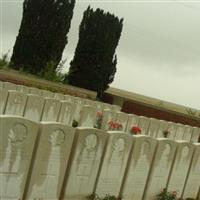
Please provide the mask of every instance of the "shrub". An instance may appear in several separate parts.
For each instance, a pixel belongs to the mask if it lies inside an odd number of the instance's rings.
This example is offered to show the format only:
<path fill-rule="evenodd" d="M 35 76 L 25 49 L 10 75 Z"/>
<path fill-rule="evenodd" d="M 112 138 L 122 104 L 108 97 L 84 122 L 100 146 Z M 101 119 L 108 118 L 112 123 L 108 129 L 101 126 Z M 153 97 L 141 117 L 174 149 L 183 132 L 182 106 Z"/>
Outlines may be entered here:
<path fill-rule="evenodd" d="M 0 58 L 0 69 L 7 68 L 9 64 L 8 58 L 8 54 L 9 52 L 5 53 L 2 55 L 2 58 Z"/>
<path fill-rule="evenodd" d="M 164 189 L 160 192 L 161 193 L 156 196 L 156 200 L 178 200 L 177 196 L 177 192 L 176 191 L 170 192 L 168 192 L 166 188 Z"/>
<path fill-rule="evenodd" d="M 51 62 L 48 62 L 46 66 L 37 74 L 38 76 L 50 81 L 58 82 L 62 81 L 62 80 L 64 76 L 61 72 L 57 72 L 55 69 L 55 63 L 53 61 L 49 61 Z"/>

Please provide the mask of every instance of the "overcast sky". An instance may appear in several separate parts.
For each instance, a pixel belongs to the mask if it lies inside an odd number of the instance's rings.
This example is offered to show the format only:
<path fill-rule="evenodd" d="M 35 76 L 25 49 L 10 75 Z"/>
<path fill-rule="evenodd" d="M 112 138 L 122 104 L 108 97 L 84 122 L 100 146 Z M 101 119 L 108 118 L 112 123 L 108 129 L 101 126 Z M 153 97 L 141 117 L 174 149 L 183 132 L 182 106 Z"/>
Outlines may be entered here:
<path fill-rule="evenodd" d="M 143 1 L 127 0 L 93 0 L 89 1 L 83 0 L 78 0 L 76 4 L 69 34 L 69 42 L 63 54 L 63 58 L 67 58 L 68 60 L 66 71 L 68 71 L 69 62 L 73 57 L 74 52 L 78 39 L 78 28 L 82 18 L 84 10 L 90 5 L 94 8 L 101 8 L 112 13 L 124 19 L 124 25 L 122 34 L 119 45 L 117 49 L 118 60 L 117 71 L 114 81 L 111 86 L 122 89 L 180 104 L 195 108 L 200 109 L 200 93 L 199 89 L 200 85 L 200 1 L 183 1 L 173 0 L 169 1 L 163 0 L 158 1 L 148 0 Z M 0 0 L 1 4 L 1 52 L 13 51 L 12 50 L 19 28 L 22 15 L 22 7 L 23 1 L 18 0 L 14 1 L 10 0 Z"/>

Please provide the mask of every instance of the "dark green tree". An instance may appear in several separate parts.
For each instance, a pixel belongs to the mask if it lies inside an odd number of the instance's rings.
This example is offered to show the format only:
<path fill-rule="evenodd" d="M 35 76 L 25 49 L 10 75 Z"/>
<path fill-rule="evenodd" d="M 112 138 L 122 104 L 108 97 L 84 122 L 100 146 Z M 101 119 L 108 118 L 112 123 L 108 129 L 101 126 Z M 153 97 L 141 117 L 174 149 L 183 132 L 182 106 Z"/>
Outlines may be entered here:
<path fill-rule="evenodd" d="M 70 84 L 76 86 L 84 88 L 95 91 L 97 91 L 98 96 L 100 99 L 104 91 L 108 88 L 110 83 L 114 80 L 114 76 L 116 72 L 117 56 L 116 58 L 115 51 L 117 46 L 121 35 L 123 24 L 123 19 L 120 19 L 109 13 L 105 13 L 102 9 L 98 9 L 94 11 L 89 7 L 84 13 L 82 21 L 79 28 L 79 40 L 76 48 L 74 57 L 70 64 L 70 68 L 65 80 Z"/>
<path fill-rule="evenodd" d="M 75 0 L 25 0 L 23 6 L 23 15 L 20 28 L 19 33 L 16 40 L 11 59 L 11 66 L 15 69 L 23 68 L 26 71 L 36 74 L 42 71 L 49 62 L 54 63 L 54 67 L 55 69 L 61 60 L 63 51 L 68 41 L 67 39 L 67 35 L 69 31 L 73 14 L 74 4 L 75 6 Z"/>

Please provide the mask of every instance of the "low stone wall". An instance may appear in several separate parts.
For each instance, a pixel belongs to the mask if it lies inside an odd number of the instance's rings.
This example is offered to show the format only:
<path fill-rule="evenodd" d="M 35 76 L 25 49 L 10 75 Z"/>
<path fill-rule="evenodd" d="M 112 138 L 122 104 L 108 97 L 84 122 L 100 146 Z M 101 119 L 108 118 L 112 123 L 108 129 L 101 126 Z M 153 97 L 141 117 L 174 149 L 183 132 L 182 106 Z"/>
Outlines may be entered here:
<path fill-rule="evenodd" d="M 42 79 L 40 79 L 36 77 L 31 75 L 21 74 L 19 72 L 12 70 L 6 71 L 8 70 L 0 70 L 0 81 L 9 82 L 19 85 L 23 85 L 31 87 L 35 87 L 41 89 L 48 90 L 54 92 L 58 92 L 64 94 L 66 94 L 83 98 L 92 99 L 90 100 L 95 100 L 96 98 L 97 93 L 96 92 L 73 86 L 56 83 Z"/>

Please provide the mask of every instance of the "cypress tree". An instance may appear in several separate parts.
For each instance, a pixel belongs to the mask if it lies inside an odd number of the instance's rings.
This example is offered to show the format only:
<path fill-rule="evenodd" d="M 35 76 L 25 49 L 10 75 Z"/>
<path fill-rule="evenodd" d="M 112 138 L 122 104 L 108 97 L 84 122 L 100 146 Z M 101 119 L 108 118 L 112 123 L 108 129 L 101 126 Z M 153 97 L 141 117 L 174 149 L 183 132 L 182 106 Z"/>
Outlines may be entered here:
<path fill-rule="evenodd" d="M 121 35 L 123 24 L 123 19 L 120 19 L 112 14 L 106 13 L 100 9 L 94 10 L 89 7 L 84 13 L 82 21 L 79 28 L 79 40 L 76 48 L 74 57 L 70 64 L 70 68 L 65 80 L 70 84 L 76 86 L 84 88 L 95 91 L 97 91 L 98 97 L 101 98 L 103 91 L 107 89 L 110 83 L 114 80 L 114 76 L 116 72 L 117 58 L 115 51 L 119 41 Z"/>
<path fill-rule="evenodd" d="M 13 53 L 11 59 L 11 66 L 15 69 L 19 69 L 21 66 L 26 71 L 36 74 L 40 72 L 49 62 L 54 63 L 54 67 L 55 69 L 61 60 L 63 51 L 67 43 L 67 35 L 69 31 L 73 14 L 74 4 L 75 6 L 75 0 L 25 0 L 23 6 L 23 15 L 19 32 L 13 49 Z"/>

